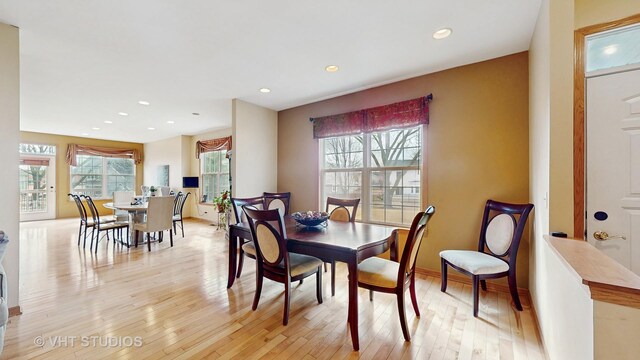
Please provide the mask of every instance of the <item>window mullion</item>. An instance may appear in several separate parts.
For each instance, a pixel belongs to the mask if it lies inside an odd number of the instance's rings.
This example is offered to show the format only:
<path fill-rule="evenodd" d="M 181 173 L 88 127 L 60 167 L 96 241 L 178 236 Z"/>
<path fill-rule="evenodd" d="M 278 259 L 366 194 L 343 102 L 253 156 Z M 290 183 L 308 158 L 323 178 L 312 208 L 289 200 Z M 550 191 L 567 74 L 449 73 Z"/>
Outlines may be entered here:
<path fill-rule="evenodd" d="M 370 191 L 370 167 L 371 151 L 370 134 L 363 134 L 363 165 L 362 174 L 361 193 L 361 197 L 362 221 L 370 221 L 370 200 L 371 196 Z"/>
<path fill-rule="evenodd" d="M 102 198 L 106 199 L 107 197 L 108 199 L 107 192 L 107 158 L 103 157 L 102 158 Z"/>

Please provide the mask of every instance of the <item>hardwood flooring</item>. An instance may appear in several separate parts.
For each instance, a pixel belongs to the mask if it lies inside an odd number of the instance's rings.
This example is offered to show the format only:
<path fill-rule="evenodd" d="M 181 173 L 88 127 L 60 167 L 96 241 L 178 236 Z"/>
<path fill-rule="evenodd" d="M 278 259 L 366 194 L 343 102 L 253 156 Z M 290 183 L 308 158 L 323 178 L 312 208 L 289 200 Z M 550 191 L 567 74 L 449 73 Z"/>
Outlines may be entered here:
<path fill-rule="evenodd" d="M 407 315 L 412 341 L 404 342 L 400 327 L 394 295 L 376 293 L 373 303 L 369 301 L 367 290 L 360 289 L 359 306 L 360 352 L 353 352 L 347 324 L 347 292 L 346 267 L 338 265 L 335 297 L 330 296 L 330 276 L 324 276 L 324 304 L 318 305 L 315 298 L 315 278 L 294 286 L 289 325 L 282 327 L 283 285 L 266 280 L 257 312 L 250 310 L 255 288 L 254 261 L 247 258 L 243 273 L 230 290 L 226 289 L 227 265 L 227 244 L 224 233 L 205 223 L 191 220 L 185 222 L 185 239 L 178 235 L 172 249 L 167 242 L 153 244 L 151 253 L 144 247 L 128 249 L 101 241 L 97 255 L 76 245 L 78 220 L 65 219 L 21 224 L 20 299 L 23 314 L 9 320 L 2 358 L 47 359 L 301 359 L 343 359 L 348 358 L 379 359 L 539 359 L 544 357 L 532 312 L 526 299 L 523 312 L 514 311 L 507 294 L 489 291 L 481 293 L 479 318 L 472 318 L 471 290 L 468 285 L 450 281 L 447 293 L 440 293 L 440 279 L 418 275 L 417 292 L 422 316 L 416 319 L 407 293 Z"/>

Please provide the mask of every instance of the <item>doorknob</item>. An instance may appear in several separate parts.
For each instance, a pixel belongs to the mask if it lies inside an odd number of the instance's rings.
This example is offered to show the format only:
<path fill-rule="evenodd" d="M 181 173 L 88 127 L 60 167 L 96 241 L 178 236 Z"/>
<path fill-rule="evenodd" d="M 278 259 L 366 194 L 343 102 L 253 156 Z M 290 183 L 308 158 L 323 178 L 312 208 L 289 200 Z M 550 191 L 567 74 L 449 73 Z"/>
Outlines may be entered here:
<path fill-rule="evenodd" d="M 610 236 L 607 232 L 601 231 L 597 231 L 593 233 L 593 237 L 597 240 L 601 241 L 619 239 L 626 240 L 626 237 L 619 235 Z"/>

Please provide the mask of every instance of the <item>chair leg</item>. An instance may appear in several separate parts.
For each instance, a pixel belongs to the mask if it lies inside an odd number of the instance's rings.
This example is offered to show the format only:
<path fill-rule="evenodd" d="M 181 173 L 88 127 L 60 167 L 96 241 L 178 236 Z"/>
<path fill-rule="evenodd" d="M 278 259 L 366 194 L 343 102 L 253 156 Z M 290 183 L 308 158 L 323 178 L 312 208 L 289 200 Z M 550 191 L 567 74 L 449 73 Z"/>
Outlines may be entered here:
<path fill-rule="evenodd" d="M 327 263 L 324 263 L 324 272 L 327 272 L 328 270 Z"/>
<path fill-rule="evenodd" d="M 87 247 L 86 246 L 87 233 L 87 229 L 86 224 L 84 228 L 83 244 L 83 248 Z M 92 232 L 92 236 L 93 234 L 93 228 L 91 228 Z"/>
<path fill-rule="evenodd" d="M 176 221 L 173 221 L 173 230 L 174 234 L 177 234 Z"/>
<path fill-rule="evenodd" d="M 150 233 L 147 233 L 147 240 L 148 250 L 150 253 L 151 249 L 151 237 Z"/>
<path fill-rule="evenodd" d="M 99 231 L 97 232 L 98 236 L 97 235 L 95 245 L 94 252 L 96 254 L 97 254 L 98 246 L 100 238 L 99 236 L 100 232 Z M 107 244 L 108 242 L 108 236 L 107 238 Z M 107 237 L 108 235 L 108 230 L 107 232 Z"/>
<path fill-rule="evenodd" d="M 332 261 L 331 264 L 331 288 L 332 296 L 335 296 L 335 278 L 336 266 L 335 261 Z"/>
<path fill-rule="evenodd" d="M 316 275 L 316 292 L 318 303 L 321 304 L 323 303 L 323 297 L 322 290 L 323 286 L 322 275 L 322 270 L 319 266 Z"/>
<path fill-rule="evenodd" d="M 180 224 L 182 235 L 183 239 L 184 237 L 184 227 L 182 217 L 181 215 Z"/>
<path fill-rule="evenodd" d="M 83 225 L 81 221 L 79 228 L 78 239 L 78 246 L 80 245 L 82 232 Z"/>
<path fill-rule="evenodd" d="M 410 284 L 410 294 L 412 303 L 414 310 L 415 313 L 417 317 L 420 317 L 420 313 L 417 300 L 415 288 L 415 272 L 413 272 L 411 277 Z"/>
<path fill-rule="evenodd" d="M 446 292 L 447 286 L 447 264 L 445 260 L 446 259 L 441 258 L 441 290 L 442 292 Z"/>
<path fill-rule="evenodd" d="M 259 301 L 261 293 L 263 281 L 263 276 L 262 271 L 259 267 L 256 261 L 256 290 L 252 307 L 252 310 L 256 310 L 259 303 Z"/>
<path fill-rule="evenodd" d="M 173 232 L 172 234 L 171 229 L 169 229 L 170 242 L 170 246 L 173 247 Z"/>
<path fill-rule="evenodd" d="M 236 277 L 236 278 L 240 278 L 242 272 L 244 261 L 244 252 L 240 246 L 238 266 Z"/>
<path fill-rule="evenodd" d="M 479 276 L 473 276 L 472 279 L 473 304 L 473 316 L 476 317 L 478 316 L 479 290 Z"/>
<path fill-rule="evenodd" d="M 480 284 L 483 291 L 487 291 L 487 289 L 486 280 L 480 280 Z"/>
<path fill-rule="evenodd" d="M 406 317 L 404 299 L 404 293 L 401 289 L 401 292 L 397 294 L 397 299 L 398 311 L 400 319 L 401 326 L 405 341 L 410 341 L 410 336 L 408 331 Z"/>
<path fill-rule="evenodd" d="M 285 295 L 283 319 L 283 325 L 285 326 L 288 324 L 289 318 L 290 303 L 291 293 L 291 283 L 289 278 L 287 275 L 287 279 L 284 283 L 285 287 Z"/>
<path fill-rule="evenodd" d="M 140 230 L 134 230 L 135 245 L 134 245 L 137 249 L 138 245 L 139 231 Z"/>
<path fill-rule="evenodd" d="M 369 292 L 369 297 L 370 301 L 373 301 L 374 293 L 374 291 L 370 289 Z"/>
<path fill-rule="evenodd" d="M 512 298 L 518 311 L 522 311 L 523 309 L 520 301 L 519 296 L 517 289 L 517 285 L 516 281 L 515 274 L 511 275 L 511 273 L 508 277 L 508 282 L 511 295 Z"/>

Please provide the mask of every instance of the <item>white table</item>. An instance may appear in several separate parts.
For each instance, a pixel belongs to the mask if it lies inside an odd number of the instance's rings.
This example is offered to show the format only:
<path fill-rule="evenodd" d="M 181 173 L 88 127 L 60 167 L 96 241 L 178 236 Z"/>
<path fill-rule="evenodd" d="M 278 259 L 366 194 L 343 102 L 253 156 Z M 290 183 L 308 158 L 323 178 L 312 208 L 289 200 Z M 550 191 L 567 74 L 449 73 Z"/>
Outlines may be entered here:
<path fill-rule="evenodd" d="M 130 246 L 133 239 L 133 232 L 134 223 L 138 222 L 142 222 L 142 219 L 147 210 L 148 203 L 144 203 L 140 205 L 132 205 L 127 203 L 119 204 L 115 204 L 112 202 L 102 204 L 106 209 L 126 211 L 129 213 L 129 238 L 127 239 L 127 243 L 122 243 L 128 247 Z M 143 240 L 142 238 L 137 240 Z"/>

